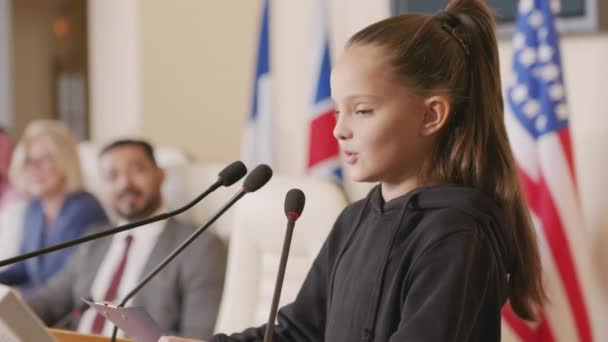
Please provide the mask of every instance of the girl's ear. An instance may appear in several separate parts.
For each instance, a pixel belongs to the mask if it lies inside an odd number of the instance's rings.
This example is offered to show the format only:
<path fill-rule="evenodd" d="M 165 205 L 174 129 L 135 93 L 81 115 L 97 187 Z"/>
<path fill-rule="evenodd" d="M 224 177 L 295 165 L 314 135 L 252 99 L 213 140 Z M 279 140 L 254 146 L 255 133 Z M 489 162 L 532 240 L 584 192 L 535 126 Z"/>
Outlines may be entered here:
<path fill-rule="evenodd" d="M 425 110 L 420 133 L 423 136 L 430 136 L 440 131 L 447 123 L 450 113 L 450 104 L 448 100 L 445 96 L 432 96 L 424 100 Z"/>

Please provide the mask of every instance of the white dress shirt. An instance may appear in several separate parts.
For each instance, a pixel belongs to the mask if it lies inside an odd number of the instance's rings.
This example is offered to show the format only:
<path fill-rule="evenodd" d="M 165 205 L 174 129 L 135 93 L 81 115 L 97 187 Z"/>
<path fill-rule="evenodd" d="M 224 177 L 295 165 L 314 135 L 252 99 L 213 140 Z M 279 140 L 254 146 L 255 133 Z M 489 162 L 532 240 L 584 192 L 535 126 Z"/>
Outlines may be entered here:
<path fill-rule="evenodd" d="M 116 305 L 135 287 L 143 275 L 142 273 L 149 256 L 155 245 L 159 236 L 165 228 L 166 220 L 163 220 L 130 230 L 119 233 L 114 235 L 110 246 L 99 268 L 91 289 L 91 296 L 95 302 L 102 302 L 121 259 L 124 252 L 126 238 L 130 233 L 133 237 L 120 283 L 118 287 L 117 296 L 114 301 Z M 96 312 L 93 308 L 84 312 L 78 326 L 78 331 L 86 334 L 91 333 Z M 107 336 L 111 336 L 113 328 L 113 323 L 106 321 L 102 334 Z M 164 212 L 164 208 L 160 208 L 154 215 Z M 127 302 L 125 306 L 129 306 L 132 299 Z M 125 335 L 119 330 L 119 336 Z M 119 222 L 120 226 L 127 222 Z"/>

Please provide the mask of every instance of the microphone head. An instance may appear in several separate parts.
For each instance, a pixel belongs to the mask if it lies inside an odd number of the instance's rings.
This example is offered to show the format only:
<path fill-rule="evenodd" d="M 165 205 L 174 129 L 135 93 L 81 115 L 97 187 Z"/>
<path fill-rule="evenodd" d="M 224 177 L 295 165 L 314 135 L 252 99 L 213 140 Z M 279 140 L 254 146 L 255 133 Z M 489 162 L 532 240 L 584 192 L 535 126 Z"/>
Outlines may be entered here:
<path fill-rule="evenodd" d="M 218 174 L 218 178 L 222 186 L 231 186 L 247 174 L 247 169 L 244 163 L 240 161 L 235 161 L 227 166 L 221 171 Z"/>
<path fill-rule="evenodd" d="M 271 179 L 273 172 L 269 166 L 264 164 L 260 164 L 251 171 L 244 180 L 243 187 L 243 192 L 255 192 L 267 183 Z"/>
<path fill-rule="evenodd" d="M 287 192 L 285 199 L 284 209 L 286 214 L 287 218 L 295 218 L 296 220 L 299 218 L 303 211 L 305 203 L 305 195 L 301 190 L 296 188 L 297 189 L 292 189 Z"/>

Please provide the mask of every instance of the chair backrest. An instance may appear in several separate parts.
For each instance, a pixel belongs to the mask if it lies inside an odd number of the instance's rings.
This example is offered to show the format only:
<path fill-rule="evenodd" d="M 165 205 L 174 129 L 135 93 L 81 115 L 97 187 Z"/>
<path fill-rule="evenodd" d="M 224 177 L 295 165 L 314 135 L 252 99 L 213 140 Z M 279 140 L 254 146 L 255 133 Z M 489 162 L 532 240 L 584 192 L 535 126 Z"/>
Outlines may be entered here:
<path fill-rule="evenodd" d="M 283 210 L 285 194 L 290 188 L 297 187 L 304 191 L 307 198 L 303 213 L 296 225 L 291 246 L 281 299 L 281 305 L 293 301 L 312 263 L 338 215 L 347 204 L 343 191 L 334 184 L 309 177 L 291 177 L 275 175 L 267 185 L 254 194 L 249 194 L 236 206 L 234 216 L 234 225 L 230 240 L 227 272 L 222 303 L 215 331 L 229 333 L 265 323 L 269 312 L 287 220 Z"/>
<path fill-rule="evenodd" d="M 218 174 L 226 165 L 217 163 L 194 163 L 196 164 L 181 165 L 165 168 L 168 178 L 171 177 L 171 182 L 165 187 L 166 193 L 166 197 L 172 196 L 170 200 L 177 205 L 172 207 L 180 206 L 190 201 L 207 189 L 213 183 L 217 180 Z M 195 225 L 200 226 L 207 222 L 239 189 L 241 183 L 238 183 L 228 188 L 221 187 L 204 199 L 194 207 L 182 214 L 180 218 Z M 211 229 L 227 244 L 233 227 L 234 207 L 223 214 L 213 225 Z"/>

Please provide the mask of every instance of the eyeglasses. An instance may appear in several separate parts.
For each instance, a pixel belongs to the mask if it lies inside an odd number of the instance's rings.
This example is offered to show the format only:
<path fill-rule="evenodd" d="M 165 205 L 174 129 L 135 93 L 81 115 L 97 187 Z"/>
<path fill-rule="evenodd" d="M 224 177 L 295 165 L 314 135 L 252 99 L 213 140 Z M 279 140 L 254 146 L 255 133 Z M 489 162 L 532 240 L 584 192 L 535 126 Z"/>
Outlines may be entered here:
<path fill-rule="evenodd" d="M 47 167 L 51 165 L 52 165 L 52 159 L 49 155 L 45 155 L 36 158 L 28 157 L 25 162 L 25 167 L 31 167 L 36 168 Z"/>

